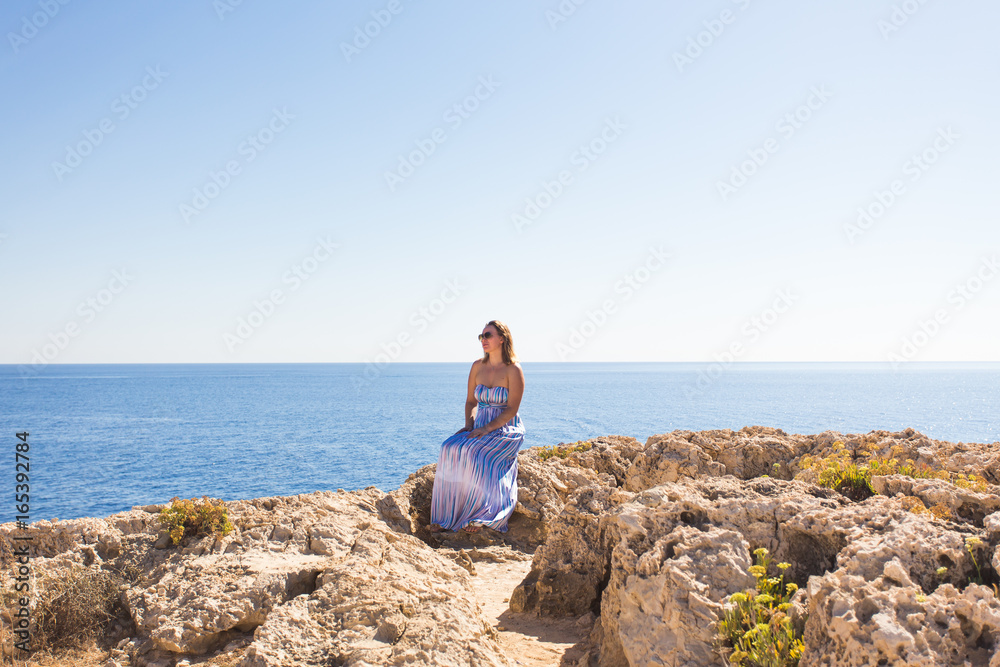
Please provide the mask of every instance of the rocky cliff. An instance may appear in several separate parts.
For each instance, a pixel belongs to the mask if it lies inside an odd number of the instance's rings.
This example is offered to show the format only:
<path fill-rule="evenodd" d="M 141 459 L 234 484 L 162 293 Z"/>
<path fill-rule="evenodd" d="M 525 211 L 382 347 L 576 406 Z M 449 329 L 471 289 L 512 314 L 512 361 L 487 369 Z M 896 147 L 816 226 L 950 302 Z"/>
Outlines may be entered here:
<path fill-rule="evenodd" d="M 798 585 L 788 613 L 805 640 L 800 667 L 847 665 L 1000 665 L 1000 605 L 992 585 L 1000 581 L 1000 445 L 935 441 L 915 431 L 801 435 L 755 426 L 739 430 L 681 431 L 650 437 L 645 444 L 623 436 L 602 437 L 557 450 L 531 449 L 519 453 L 519 502 L 507 533 L 429 533 L 428 515 L 435 465 L 422 467 L 397 489 L 324 492 L 225 503 L 235 529 L 226 537 L 189 537 L 174 547 L 164 538 L 156 504 L 103 518 L 33 523 L 35 590 L 78 571 L 110 571 L 118 574 L 121 617 L 104 626 L 110 666 L 239 665 L 250 667 L 309 665 L 524 665 L 501 641 L 476 594 L 477 563 L 532 559 L 529 573 L 509 594 L 509 613 L 538 618 L 575 618 L 585 631 L 572 664 L 609 667 L 631 665 L 721 665 L 715 626 L 733 594 L 753 587 L 753 552 L 762 547 L 789 566 L 785 576 Z M 863 456 L 908 462 L 900 474 L 873 474 L 866 493 L 821 487 L 822 462 Z M 14 525 L 0 526 L 5 569 L 11 568 Z M 7 656 L 12 652 L 8 608 L 2 639 Z"/>

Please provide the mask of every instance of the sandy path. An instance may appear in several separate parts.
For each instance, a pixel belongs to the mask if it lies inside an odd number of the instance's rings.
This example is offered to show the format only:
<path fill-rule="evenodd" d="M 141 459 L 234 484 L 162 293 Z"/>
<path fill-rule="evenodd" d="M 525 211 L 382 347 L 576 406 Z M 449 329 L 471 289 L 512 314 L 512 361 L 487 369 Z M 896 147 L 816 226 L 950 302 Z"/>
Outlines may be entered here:
<path fill-rule="evenodd" d="M 479 561 L 475 563 L 476 574 L 473 578 L 473 586 L 486 615 L 498 630 L 500 643 L 511 662 L 516 665 L 535 667 L 567 665 L 576 665 L 585 651 L 575 645 L 585 639 L 590 627 L 581 627 L 576 618 L 560 619 L 538 618 L 532 615 L 513 613 L 508 606 L 509 598 L 514 589 L 524 578 L 530 569 L 531 560 L 499 562 Z"/>

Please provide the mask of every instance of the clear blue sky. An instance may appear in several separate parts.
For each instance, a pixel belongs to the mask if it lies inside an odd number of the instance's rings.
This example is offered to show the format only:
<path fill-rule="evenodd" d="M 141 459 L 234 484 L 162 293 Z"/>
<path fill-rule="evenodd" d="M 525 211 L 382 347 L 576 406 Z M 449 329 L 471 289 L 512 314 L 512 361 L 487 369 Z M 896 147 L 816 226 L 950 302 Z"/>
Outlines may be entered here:
<path fill-rule="evenodd" d="M 557 2 L 266 2 L 95 3 L 17 0 L 0 9 L 3 104 L 0 239 L 0 363 L 27 364 L 46 352 L 48 363 L 133 362 L 313 362 L 373 360 L 382 349 L 395 361 L 461 361 L 480 353 L 475 336 L 491 317 L 509 323 L 522 359 L 708 361 L 737 344 L 736 361 L 872 361 L 999 360 L 1000 276 L 990 263 L 1000 251 L 996 196 L 1000 143 L 998 73 L 1000 5 L 982 0 L 917 3 L 886 0 L 584 3 L 564 18 Z M 859 206 L 877 212 L 882 215 L 857 227 Z"/>

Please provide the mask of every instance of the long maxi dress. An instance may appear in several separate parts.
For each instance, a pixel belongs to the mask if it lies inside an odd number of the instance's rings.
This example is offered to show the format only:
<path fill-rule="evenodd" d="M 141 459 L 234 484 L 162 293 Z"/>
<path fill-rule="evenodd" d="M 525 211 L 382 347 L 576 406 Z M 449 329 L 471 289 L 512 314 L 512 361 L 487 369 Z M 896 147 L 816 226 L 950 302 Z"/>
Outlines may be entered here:
<path fill-rule="evenodd" d="M 467 431 L 456 433 L 443 442 L 435 474 L 431 510 L 431 522 L 451 531 L 462 528 L 471 522 L 489 527 L 499 532 L 507 532 L 507 522 L 517 503 L 517 455 L 523 442 L 525 430 L 519 415 L 515 414 L 504 426 L 478 438 L 466 438 Z M 506 408 L 508 389 L 501 386 L 491 388 L 479 383 L 473 392 L 478 402 L 474 428 L 483 427 L 496 418 Z"/>

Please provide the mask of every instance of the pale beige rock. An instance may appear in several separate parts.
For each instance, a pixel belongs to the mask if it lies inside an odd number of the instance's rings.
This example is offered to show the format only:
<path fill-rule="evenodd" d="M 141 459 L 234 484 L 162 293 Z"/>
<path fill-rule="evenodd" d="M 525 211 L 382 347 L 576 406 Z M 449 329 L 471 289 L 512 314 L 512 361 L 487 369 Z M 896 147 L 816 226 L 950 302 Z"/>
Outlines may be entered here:
<path fill-rule="evenodd" d="M 570 498 L 558 519 L 552 522 L 548 538 L 535 552 L 531 572 L 512 594 L 510 604 L 512 610 L 520 613 L 534 611 L 547 615 L 580 615 L 591 611 L 599 613 L 599 593 L 609 575 L 610 562 L 606 550 L 602 546 L 600 519 L 611 507 L 633 495 L 612 487 L 593 485 L 578 490 Z"/>
<path fill-rule="evenodd" d="M 969 489 L 959 487 L 948 481 L 940 479 L 916 479 L 899 475 L 873 476 L 872 487 L 877 493 L 887 496 L 894 496 L 898 494 L 919 498 L 925 506 L 943 505 L 949 509 L 954 517 L 981 524 L 987 515 L 1000 511 L 1000 496 L 992 493 L 982 493 Z"/>
<path fill-rule="evenodd" d="M 626 485 L 632 497 L 609 503 L 611 492 L 606 490 L 589 516 L 570 503 L 550 527 L 550 539 L 537 550 L 531 571 L 519 589 L 524 594 L 511 600 L 545 614 L 577 613 L 588 604 L 601 606 L 593 640 L 600 645 L 600 665 L 626 665 L 648 660 L 653 664 L 696 664 L 712 660 L 708 637 L 683 648 L 672 634 L 647 644 L 621 623 L 623 618 L 644 637 L 655 627 L 669 634 L 672 623 L 663 621 L 664 587 L 628 588 L 643 558 L 661 559 L 657 544 L 679 527 L 703 530 L 729 530 L 739 534 L 747 542 L 746 562 L 755 547 L 767 547 L 775 560 L 793 563 L 787 575 L 801 586 L 820 577 L 837 575 L 843 595 L 874 579 L 924 594 L 963 585 L 978 573 L 966 548 L 966 538 L 982 534 L 984 523 L 1000 539 L 1000 520 L 990 516 L 998 508 L 996 495 L 963 489 L 940 479 L 876 478 L 877 488 L 950 506 L 960 523 L 945 522 L 904 510 L 901 497 L 878 496 L 854 504 L 833 490 L 773 478 L 795 474 L 802 457 L 833 454 L 836 441 L 890 455 L 913 455 L 940 465 L 953 465 L 952 471 L 986 475 L 970 458 L 955 458 L 962 448 L 930 441 L 912 431 L 846 436 L 832 432 L 813 436 L 785 436 L 779 431 L 754 427 L 735 432 L 679 432 L 651 438 L 628 471 Z M 930 642 L 919 659 L 942 665 L 963 665 L 928 637 L 900 623 L 898 611 L 887 608 L 866 617 L 869 652 L 842 662 L 833 659 L 813 664 L 876 665 L 880 659 L 894 661 L 906 653 L 910 635 L 919 646 L 924 639 Z M 948 629 L 955 642 L 967 644 L 974 665 L 993 652 L 993 628 L 986 622 L 980 626 L 961 623 Z M 801 627 L 810 597 L 801 589 L 793 600 L 792 621 Z M 823 631 L 850 642 L 844 619 L 837 616 Z M 759 477 L 745 482 L 731 476 L 719 477 L 721 466 L 742 476 L 771 471 L 771 479 Z M 977 599 L 975 607 L 989 618 L 994 600 Z M 605 584 L 585 575 L 601 565 L 608 576 Z M 993 551 L 995 560 L 1000 558 L 994 544 L 979 550 L 980 566 Z M 677 653 L 668 659 L 655 652 L 666 647 Z M 683 591 L 688 584 L 671 581 L 670 590 Z M 946 596 L 942 609 L 954 605 L 964 605 Z M 589 564 L 576 573 L 567 564 Z M 776 467 L 774 458 L 793 457 Z M 971 585 L 966 595 L 979 595 Z M 957 459 L 969 467 L 958 470 Z M 955 627 L 965 634 L 956 640 Z"/>
<path fill-rule="evenodd" d="M 411 664 L 507 666 L 511 663 L 501 655 L 495 632 L 485 620 L 473 594 L 468 573 L 445 557 L 437 554 L 416 538 L 373 525 L 358 536 L 349 554 L 324 570 L 313 593 L 302 595 L 276 609 L 259 629 L 243 663 L 244 667 L 294 667 L 309 665 L 392 665 Z"/>
<path fill-rule="evenodd" d="M 728 429 L 695 432 L 680 430 L 666 434 L 650 436 L 642 450 L 635 458 L 627 473 L 625 487 L 631 491 L 638 491 L 685 478 L 731 475 L 744 479 L 765 475 L 789 479 L 789 463 L 816 447 L 815 436 L 789 435 L 779 429 L 751 425 L 736 432 Z"/>
<path fill-rule="evenodd" d="M 626 577 L 619 591 L 606 590 L 605 595 L 617 594 L 619 598 L 618 635 L 625 657 L 630 665 L 661 665 L 682 664 L 692 667 L 719 665 L 719 656 L 715 651 L 715 623 L 723 611 L 722 599 L 731 594 L 754 586 L 755 579 L 747 573 L 751 563 L 748 544 L 738 532 L 714 528 L 704 531 L 682 524 L 660 539 L 634 563 L 634 571 Z"/>
<path fill-rule="evenodd" d="M 523 658 L 534 665 L 560 649 L 578 665 L 714 664 L 714 624 L 732 592 L 754 584 L 748 573 L 754 548 L 767 547 L 775 561 L 792 563 L 786 575 L 800 586 L 789 613 L 794 625 L 805 630 L 806 652 L 800 665 L 986 665 L 1000 667 L 1000 609 L 992 589 L 969 580 L 997 581 L 1000 564 L 1000 493 L 959 488 L 945 480 L 885 476 L 872 479 L 879 495 L 857 502 L 811 483 L 816 474 L 805 462 L 837 452 L 873 453 L 1000 481 L 1000 445 L 940 442 L 913 431 L 800 435 L 756 425 L 737 430 L 677 431 L 650 437 L 644 444 L 621 435 L 592 439 L 582 451 L 543 460 L 537 448 L 519 454 L 519 501 L 507 532 L 432 534 L 427 531 L 435 465 L 422 467 L 395 491 L 324 492 L 225 503 L 236 529 L 226 538 L 189 538 L 176 548 L 162 537 L 155 503 L 105 518 L 33 523 L 36 571 L 43 583 L 72 568 L 111 568 L 127 576 L 124 597 L 135 625 L 111 659 L 137 667 L 195 662 L 253 665 L 402 664 L 506 665 Z M 531 613 L 550 617 L 546 632 L 578 627 L 590 636 L 569 648 L 559 641 L 540 642 L 528 651 L 530 637 L 506 628 L 499 643 L 495 620 L 503 598 L 509 598 L 508 620 L 527 630 Z M 498 564 L 531 557 L 529 574 L 509 593 L 472 581 Z M 951 522 L 910 510 L 918 505 L 948 507 Z M 476 592 L 498 592 L 487 620 Z M 9 549 L 14 525 L 3 525 L 0 538 Z"/>
<path fill-rule="evenodd" d="M 167 564 L 162 577 L 146 589 L 133 588 L 127 592 L 129 607 L 139 631 L 150 636 L 159 649 L 179 653 L 201 654 L 216 648 L 230 640 L 235 632 L 248 632 L 262 624 L 273 608 L 299 595 L 313 591 L 317 576 L 329 560 L 319 555 L 286 554 L 255 551 L 246 555 L 226 554 L 196 557 L 178 573 Z"/>
<path fill-rule="evenodd" d="M 489 627 L 475 605 L 467 575 L 448 558 L 417 539 L 393 530 L 381 517 L 377 505 L 387 495 L 373 487 L 349 493 L 324 492 L 226 503 L 235 530 L 226 538 L 187 538 L 180 546 L 156 550 L 153 545 L 162 530 L 155 516 L 140 508 L 106 518 L 34 524 L 35 541 L 48 556 L 32 561 L 38 571 L 68 566 L 133 566 L 140 576 L 124 594 L 140 640 L 127 647 L 136 665 L 173 664 L 171 656 L 212 653 L 257 630 L 247 656 L 260 664 L 311 664 L 307 654 L 287 653 L 285 662 L 269 662 L 271 653 L 284 642 L 299 646 L 303 639 L 282 626 L 280 619 L 309 607 L 314 613 L 308 617 L 322 631 L 328 646 L 350 655 L 370 639 L 412 654 L 431 655 L 442 664 L 466 664 L 465 657 L 473 655 L 484 665 L 508 665 L 488 635 Z M 360 628 L 371 619 L 378 620 L 369 639 Z M 397 604 L 402 592 L 410 596 L 414 610 Z M 325 608 L 315 600 L 340 599 L 335 607 Z M 280 613 L 266 632 L 258 630 L 279 609 Z M 13 526 L 7 523 L 0 532 L 8 540 Z M 398 572 L 385 564 L 383 557 L 401 565 Z M 372 549 L 371 543 L 385 544 L 385 553 Z M 340 622 L 342 636 L 328 629 Z M 361 653 L 354 664 L 365 664 Z M 410 635 L 416 643 L 404 641 Z"/>
<path fill-rule="evenodd" d="M 832 564 L 845 539 L 835 525 L 822 524 L 822 531 L 805 534 L 795 520 L 815 514 L 821 514 L 846 505 L 847 501 L 834 492 L 816 488 L 801 482 L 769 479 L 741 480 L 727 476 L 665 484 L 636 494 L 632 500 L 618 505 L 600 517 L 599 523 L 604 542 L 593 546 L 609 556 L 609 579 L 600 597 L 601 648 L 600 665 L 608 667 L 629 665 L 624 646 L 630 641 L 628 631 L 620 625 L 622 592 L 644 555 L 680 526 L 707 531 L 719 529 L 737 534 L 745 543 L 746 552 L 739 558 L 749 566 L 752 551 L 760 546 L 769 549 L 775 560 L 794 563 L 787 573 L 792 581 L 804 583 L 809 574 L 824 572 Z M 694 654 L 676 656 L 678 661 L 703 659 L 706 650 L 702 641 Z M 655 609 L 659 602 L 650 599 L 640 601 L 642 608 Z M 541 561 L 539 577 L 544 577 L 547 562 Z M 750 581 L 744 577 L 736 581 Z"/>
<path fill-rule="evenodd" d="M 789 576 L 802 579 L 833 566 L 836 553 L 844 546 L 846 529 L 822 520 L 816 527 L 797 523 L 848 504 L 847 500 L 833 491 L 794 481 L 760 479 L 744 482 L 730 476 L 666 484 L 637 494 L 605 487 L 581 488 L 550 527 L 550 539 L 536 550 L 531 571 L 511 604 L 553 615 L 579 614 L 599 606 L 601 591 L 620 565 L 612 559 L 612 550 L 621 542 L 625 552 L 634 552 L 636 558 L 679 525 L 702 527 L 717 526 L 741 533 L 753 549 L 764 547 L 770 549 L 776 558 L 796 563 Z"/>
<path fill-rule="evenodd" d="M 887 564 L 884 575 L 871 582 L 842 570 L 810 579 L 808 590 L 809 608 L 805 632 L 806 648 L 799 667 L 815 667 L 830 665 L 866 665 L 881 664 L 893 667 L 932 667 L 994 664 L 997 658 L 995 638 L 1000 630 L 1000 603 L 988 587 L 972 584 L 960 592 L 950 584 L 944 584 L 928 595 L 914 584 L 899 580 L 902 573 Z"/>

